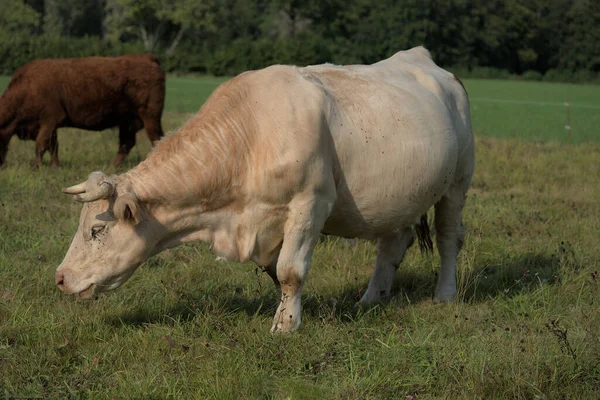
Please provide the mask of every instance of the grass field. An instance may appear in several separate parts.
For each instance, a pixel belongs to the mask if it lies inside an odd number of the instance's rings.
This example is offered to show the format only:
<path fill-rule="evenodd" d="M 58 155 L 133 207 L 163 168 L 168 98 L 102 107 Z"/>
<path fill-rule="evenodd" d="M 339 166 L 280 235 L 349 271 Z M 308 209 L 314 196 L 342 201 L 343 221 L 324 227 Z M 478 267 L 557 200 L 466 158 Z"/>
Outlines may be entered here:
<path fill-rule="evenodd" d="M 124 168 L 117 170 L 107 167 L 117 149 L 117 134 L 113 131 L 98 133 L 64 129 L 59 132 L 63 168 L 32 171 L 33 142 L 12 141 L 6 165 L 0 171 L 0 398 L 203 398 L 382 399 L 477 398 L 600 399 L 600 206 L 600 145 L 599 126 L 600 87 L 495 81 L 467 81 L 477 138 L 477 170 L 464 214 L 468 233 L 458 267 L 459 299 L 454 304 L 441 305 L 431 302 L 439 260 L 411 248 L 397 275 L 391 302 L 368 310 L 355 311 L 352 306 L 366 288 L 376 258 L 373 243 L 359 242 L 355 248 L 331 239 L 318 244 L 304 294 L 303 327 L 291 337 L 268 334 L 278 297 L 269 278 L 251 266 L 217 262 L 204 245 L 190 245 L 167 251 L 148 261 L 121 289 L 92 302 L 80 302 L 61 294 L 54 284 L 54 271 L 61 261 L 76 230 L 81 206 L 60 192 L 60 188 L 81 181 L 93 170 L 118 173 L 142 161 L 150 147 L 142 133 Z M 220 79 L 169 78 L 164 126 L 171 131 L 197 109 Z M 572 104 L 573 138 L 566 137 L 564 100 Z"/>
<path fill-rule="evenodd" d="M 600 140 L 600 86 L 551 83 L 491 80 L 464 80 L 471 99 L 474 128 L 479 135 L 490 137 L 517 138 L 533 141 L 554 141 L 574 144 Z M 167 81 L 167 96 L 165 108 L 166 113 L 195 113 L 216 87 L 227 79 L 210 77 L 201 78 L 169 77 Z M 8 83 L 9 77 L 0 77 L 0 91 L 4 89 Z M 570 132 L 565 128 L 568 124 L 572 127 Z M 569 104 L 568 111 L 565 103 Z"/>

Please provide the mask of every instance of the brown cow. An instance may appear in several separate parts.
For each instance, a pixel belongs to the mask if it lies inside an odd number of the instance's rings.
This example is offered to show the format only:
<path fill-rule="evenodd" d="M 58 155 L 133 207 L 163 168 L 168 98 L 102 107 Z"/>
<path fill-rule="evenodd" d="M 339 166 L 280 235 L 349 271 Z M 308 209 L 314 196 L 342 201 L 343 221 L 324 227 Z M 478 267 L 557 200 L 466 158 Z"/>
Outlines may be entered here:
<path fill-rule="evenodd" d="M 119 150 L 112 164 L 119 165 L 135 144 L 137 131 L 144 127 L 152 143 L 163 137 L 161 122 L 165 93 L 165 76 L 156 57 L 150 54 L 131 54 L 118 57 L 93 57 L 73 59 L 43 59 L 30 62 L 17 70 L 0 100 L 0 166 L 4 162 L 11 136 L 15 134 L 22 140 L 28 139 L 36 141 L 36 156 L 34 167 L 39 167 L 46 149 L 51 153 L 50 165 L 59 165 L 56 128 L 67 127 L 98 131 L 119 126 Z"/>

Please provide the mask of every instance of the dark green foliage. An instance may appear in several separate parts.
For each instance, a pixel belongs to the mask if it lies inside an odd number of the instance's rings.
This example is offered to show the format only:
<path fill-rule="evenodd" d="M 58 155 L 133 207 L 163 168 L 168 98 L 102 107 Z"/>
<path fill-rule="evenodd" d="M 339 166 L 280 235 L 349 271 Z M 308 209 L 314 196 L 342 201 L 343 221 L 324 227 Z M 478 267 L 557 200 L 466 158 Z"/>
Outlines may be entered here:
<path fill-rule="evenodd" d="M 0 36 L 0 74 L 10 74 L 25 63 L 35 59 L 46 58 L 64 58 L 94 56 L 100 56 L 117 55 L 125 53 L 129 53 L 144 52 L 144 48 L 137 43 L 124 43 L 117 46 L 109 46 L 97 37 L 84 37 L 78 38 L 59 36 L 8 35 L 6 36 Z"/>
<path fill-rule="evenodd" d="M 246 38 L 240 38 L 233 41 L 230 46 L 219 49 L 208 57 L 207 71 L 218 76 L 233 75 L 242 71 L 262 68 L 272 64 L 291 64 L 302 65 L 325 62 L 329 60 L 329 49 L 321 43 L 317 35 L 310 33 L 301 33 L 295 37 L 287 39 L 277 38 L 272 39 L 264 38 L 253 41 Z"/>
<path fill-rule="evenodd" d="M 217 75 L 230 75 L 276 63 L 309 64 L 331 62 L 339 64 L 376 62 L 402 49 L 424 44 L 429 49 L 437 63 L 445 67 L 456 66 L 460 76 L 499 79 L 516 77 L 520 79 L 577 82 L 597 82 L 600 66 L 600 2 L 592 0 L 400 0 L 233 0 L 195 2 L 191 0 L 168 1 L 164 0 L 0 0 L 0 6 L 9 11 L 0 16 L 0 72 L 9 73 L 25 62 L 39 57 L 61 57 L 100 54 L 119 54 L 132 48 L 159 53 L 166 71 L 186 73 L 193 72 Z"/>

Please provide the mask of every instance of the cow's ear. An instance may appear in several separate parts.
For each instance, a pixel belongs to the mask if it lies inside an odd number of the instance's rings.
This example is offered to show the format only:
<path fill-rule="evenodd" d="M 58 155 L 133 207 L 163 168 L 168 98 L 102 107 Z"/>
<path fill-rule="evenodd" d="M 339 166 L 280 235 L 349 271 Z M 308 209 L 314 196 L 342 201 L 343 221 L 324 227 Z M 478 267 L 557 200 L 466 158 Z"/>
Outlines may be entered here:
<path fill-rule="evenodd" d="M 136 224 L 140 222 L 141 218 L 138 198 L 132 193 L 125 193 L 117 196 L 113 208 L 114 214 L 117 219 Z"/>

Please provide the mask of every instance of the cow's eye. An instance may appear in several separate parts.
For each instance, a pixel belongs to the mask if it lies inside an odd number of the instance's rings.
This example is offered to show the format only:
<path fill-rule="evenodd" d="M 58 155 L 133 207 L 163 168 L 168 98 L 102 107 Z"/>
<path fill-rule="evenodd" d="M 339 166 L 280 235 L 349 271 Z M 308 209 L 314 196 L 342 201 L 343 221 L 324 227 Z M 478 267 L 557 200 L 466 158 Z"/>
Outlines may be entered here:
<path fill-rule="evenodd" d="M 93 226 L 91 230 L 91 235 L 92 239 L 97 239 L 104 231 L 106 227 L 105 225 L 95 225 L 97 226 Z"/>

